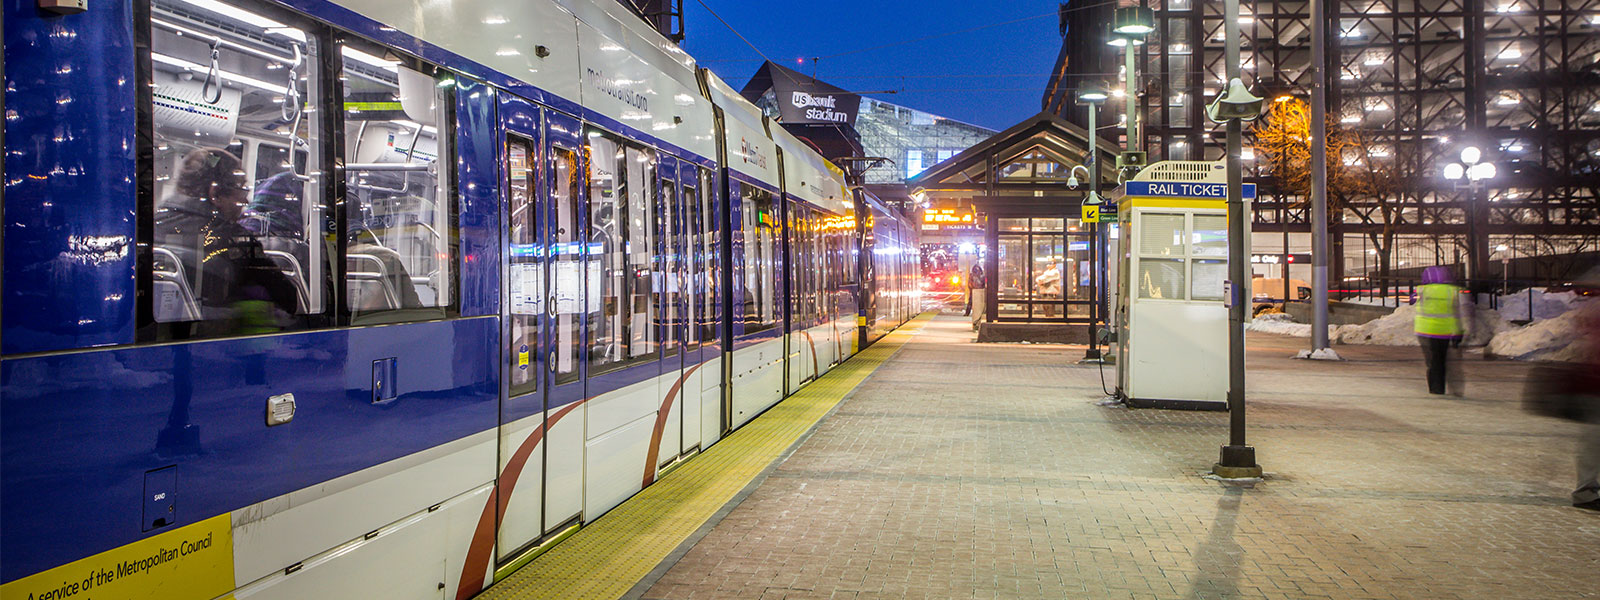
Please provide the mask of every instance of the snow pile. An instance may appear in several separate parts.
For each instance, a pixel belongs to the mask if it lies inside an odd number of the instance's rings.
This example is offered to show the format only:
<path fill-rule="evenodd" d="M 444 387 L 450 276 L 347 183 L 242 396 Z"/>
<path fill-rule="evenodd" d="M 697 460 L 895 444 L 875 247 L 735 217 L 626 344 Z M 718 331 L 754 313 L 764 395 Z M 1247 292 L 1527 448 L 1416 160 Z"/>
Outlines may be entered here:
<path fill-rule="evenodd" d="M 1400 346 L 1417 344 L 1414 328 L 1415 307 L 1411 305 L 1402 305 L 1390 314 L 1359 325 L 1345 325 L 1338 328 L 1335 337 L 1338 343 Z"/>
<path fill-rule="evenodd" d="M 1521 360 L 1540 361 L 1582 361 L 1591 359 L 1590 352 L 1600 352 L 1600 344 L 1591 344 L 1579 337 L 1583 329 L 1580 318 L 1600 318 L 1600 302 L 1568 292 L 1550 293 L 1535 291 L 1532 296 L 1535 320 L 1527 326 L 1516 327 L 1506 318 L 1527 319 L 1529 293 L 1521 293 L 1521 304 L 1516 304 L 1516 295 L 1502 297 L 1502 312 L 1485 308 L 1475 309 L 1465 346 L 1484 346 L 1487 354 Z M 1390 314 L 1362 324 L 1330 327 L 1330 339 L 1337 343 L 1397 346 L 1416 346 L 1418 342 L 1414 329 L 1415 305 L 1403 304 Z M 1260 314 L 1246 327 L 1249 331 L 1309 338 L 1312 325 L 1296 322 L 1289 314 Z"/>
<path fill-rule="evenodd" d="M 1302 337 L 1310 337 L 1310 325 L 1296 322 L 1291 315 L 1281 313 L 1265 313 L 1256 315 L 1246 327 L 1247 331 Z"/>
<path fill-rule="evenodd" d="M 1360 325 L 1347 325 L 1339 327 L 1335 338 L 1339 343 L 1399 346 L 1418 345 L 1414 325 L 1416 306 L 1407 304 L 1399 307 L 1393 313 Z M 1480 346 L 1488 344 L 1498 334 L 1513 329 L 1513 325 L 1494 310 L 1481 309 L 1474 311 L 1474 322 L 1464 343 L 1469 346 Z"/>
<path fill-rule="evenodd" d="M 1553 360 L 1555 355 L 1568 349 L 1578 338 L 1579 328 L 1577 322 L 1579 311 L 1569 311 L 1561 315 L 1536 321 L 1526 326 L 1501 333 L 1492 340 L 1486 350 L 1494 355 L 1523 360 Z"/>
<path fill-rule="evenodd" d="M 1264 313 L 1256 316 L 1246 327 L 1247 331 L 1307 338 L 1311 336 L 1312 325 L 1296 322 L 1291 315 L 1284 313 Z M 1336 330 L 1336 326 L 1329 326 L 1330 340 Z"/>
<path fill-rule="evenodd" d="M 1497 305 L 1501 314 L 1511 320 L 1530 320 L 1529 306 L 1532 305 L 1531 320 L 1535 321 L 1555 318 L 1567 313 L 1575 307 L 1587 304 L 1592 298 L 1581 296 L 1571 291 L 1550 293 L 1539 289 L 1532 289 L 1497 297 Z"/>
<path fill-rule="evenodd" d="M 1486 350 L 1493 354 L 1522 360 L 1576 362 L 1600 362 L 1600 340 L 1584 339 L 1584 333 L 1592 330 L 1594 319 L 1600 319 L 1600 302 L 1586 303 L 1581 297 L 1573 309 L 1552 318 L 1536 321 L 1524 327 L 1503 333 L 1497 336 Z"/>

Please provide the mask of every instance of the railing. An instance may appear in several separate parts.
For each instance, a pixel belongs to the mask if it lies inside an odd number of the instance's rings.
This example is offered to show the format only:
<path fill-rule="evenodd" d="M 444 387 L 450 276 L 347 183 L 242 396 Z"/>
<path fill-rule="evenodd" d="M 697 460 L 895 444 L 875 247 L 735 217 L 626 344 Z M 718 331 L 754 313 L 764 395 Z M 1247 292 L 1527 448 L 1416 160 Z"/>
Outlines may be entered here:
<path fill-rule="evenodd" d="M 1455 283 L 1467 289 L 1476 305 L 1497 310 L 1501 309 L 1503 300 L 1517 294 L 1526 294 L 1526 314 L 1502 314 L 1506 319 L 1532 321 L 1535 317 L 1535 291 L 1565 291 L 1577 289 L 1571 281 L 1545 279 L 1539 280 L 1492 279 L 1470 279 Z M 1341 284 L 1330 290 L 1330 300 L 1365 304 L 1388 307 L 1395 307 L 1411 303 L 1421 283 L 1420 279 L 1397 277 L 1382 278 L 1373 276 L 1346 278 Z"/>

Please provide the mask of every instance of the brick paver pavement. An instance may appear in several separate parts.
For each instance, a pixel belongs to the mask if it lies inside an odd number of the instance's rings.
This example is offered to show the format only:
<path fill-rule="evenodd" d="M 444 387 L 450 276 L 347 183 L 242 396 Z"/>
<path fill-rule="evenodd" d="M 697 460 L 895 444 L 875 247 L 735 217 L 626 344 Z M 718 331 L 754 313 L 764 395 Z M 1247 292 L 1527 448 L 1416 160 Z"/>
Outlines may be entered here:
<path fill-rule="evenodd" d="M 1521 414 L 1518 406 L 1524 363 L 1472 361 L 1465 399 L 1428 397 L 1419 350 L 1340 346 L 1344 364 L 1287 360 L 1305 340 L 1253 335 L 1250 339 L 1250 439 L 1269 478 L 1249 489 L 1202 478 L 1227 435 L 1226 414 L 1100 407 L 1099 371 L 1070 363 L 1082 355 L 1082 347 L 974 344 L 959 318 L 938 319 L 865 383 L 784 463 L 642 594 L 651 599 L 751 598 L 1576 598 L 1600 596 L 1600 515 L 1569 507 L 1578 425 Z"/>

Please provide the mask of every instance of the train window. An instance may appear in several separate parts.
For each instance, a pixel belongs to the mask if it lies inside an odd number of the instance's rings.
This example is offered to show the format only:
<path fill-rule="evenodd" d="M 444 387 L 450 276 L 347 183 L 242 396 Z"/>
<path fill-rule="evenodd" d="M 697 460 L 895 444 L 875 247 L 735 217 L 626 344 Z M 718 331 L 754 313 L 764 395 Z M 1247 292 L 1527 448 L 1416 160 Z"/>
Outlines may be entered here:
<path fill-rule="evenodd" d="M 655 318 L 652 291 L 652 277 L 654 260 L 652 175 L 656 168 L 656 158 L 652 151 L 621 142 L 617 137 L 592 129 L 588 136 L 590 225 L 588 233 L 590 247 L 591 276 L 597 279 L 590 284 L 591 299 L 598 293 L 598 304 L 591 303 L 589 358 L 593 374 L 654 357 L 656 349 Z"/>
<path fill-rule="evenodd" d="M 741 218 L 743 249 L 743 320 L 745 333 L 766 330 L 776 325 L 776 261 L 776 219 L 773 198 L 769 192 L 750 186 L 741 186 L 744 192 Z"/>
<path fill-rule="evenodd" d="M 454 211 L 449 176 L 453 75 L 428 66 L 403 64 L 380 48 L 352 40 L 342 48 L 342 88 L 345 141 L 346 294 L 353 325 L 446 317 L 453 302 L 455 251 Z"/>
<path fill-rule="evenodd" d="M 554 383 L 560 384 L 576 381 L 580 375 L 579 365 L 581 354 L 583 312 L 594 312 L 593 308 L 585 309 L 584 292 L 586 280 L 593 290 L 598 288 L 597 270 L 585 278 L 583 274 L 584 237 L 580 226 L 582 214 L 581 195 L 581 169 L 577 152 L 554 146 L 552 154 L 552 189 L 551 198 L 554 210 L 551 223 L 554 255 L 553 297 L 555 320 L 552 329 L 554 347 L 550 367 L 554 373 Z M 598 303 L 597 292 L 590 292 L 590 307 Z"/>
<path fill-rule="evenodd" d="M 683 213 L 682 222 L 684 246 L 680 251 L 683 264 L 683 292 L 688 300 L 685 304 L 687 311 L 682 318 L 686 324 L 684 344 L 686 350 L 692 350 L 698 347 L 704 339 L 701 324 L 710 316 L 702 311 L 701 299 L 706 291 L 703 281 L 706 263 L 702 249 L 705 243 L 704 218 L 698 184 L 692 180 L 685 180 L 681 190 Z"/>
<path fill-rule="evenodd" d="M 722 249 L 718 196 L 711 171 L 700 169 L 700 194 L 703 240 L 697 247 L 702 262 L 700 294 L 701 310 L 701 335 L 703 340 L 714 342 L 720 341 L 718 325 L 721 321 L 721 299 Z"/>
<path fill-rule="evenodd" d="M 810 259 L 810 264 L 807 274 L 810 279 L 812 288 L 809 295 L 812 308 L 812 319 L 821 320 L 824 309 L 823 298 L 825 277 L 823 240 L 821 229 L 823 218 L 822 213 L 813 211 L 808 224 L 808 232 Z"/>
<path fill-rule="evenodd" d="M 850 212 L 848 216 L 841 220 L 841 227 L 838 231 L 840 244 L 837 250 L 840 261 L 842 281 L 843 285 L 860 285 L 860 267 L 859 254 L 862 242 L 861 238 L 857 233 L 857 225 L 854 212 Z"/>
<path fill-rule="evenodd" d="M 660 348 L 663 357 L 675 355 L 678 349 L 680 317 L 681 287 L 681 263 L 679 257 L 682 250 L 679 204 L 677 185 L 670 179 L 663 179 L 660 183 L 660 199 L 655 216 L 655 229 L 658 247 L 655 258 L 657 273 L 654 283 L 656 293 L 653 299 L 661 312 Z"/>
<path fill-rule="evenodd" d="M 794 314 L 798 322 L 809 325 L 815 318 L 815 308 L 814 293 L 816 288 L 814 281 L 817 269 L 813 263 L 815 254 L 812 247 L 812 211 L 808 208 L 796 206 L 792 220 L 791 237 L 792 259 L 795 263 L 789 268 L 794 284 L 794 288 L 791 293 Z"/>
<path fill-rule="evenodd" d="M 293 17 L 215 2 L 153 1 L 150 12 L 150 61 L 142 75 L 150 95 L 150 207 L 153 224 L 141 274 L 142 297 L 154 340 L 261 333 L 317 326 L 329 303 L 331 280 L 327 247 L 322 236 L 327 215 L 325 133 L 314 111 L 322 95 L 318 38 L 296 25 Z"/>
<path fill-rule="evenodd" d="M 546 252 L 540 240 L 539 221 L 535 199 L 537 193 L 538 153 L 534 143 L 526 138 L 509 137 L 506 147 L 507 195 L 510 293 L 509 318 L 511 331 L 510 358 L 510 391 L 513 396 L 536 391 L 539 373 L 534 366 L 539 340 L 539 316 L 544 313 L 545 288 L 544 277 Z"/>

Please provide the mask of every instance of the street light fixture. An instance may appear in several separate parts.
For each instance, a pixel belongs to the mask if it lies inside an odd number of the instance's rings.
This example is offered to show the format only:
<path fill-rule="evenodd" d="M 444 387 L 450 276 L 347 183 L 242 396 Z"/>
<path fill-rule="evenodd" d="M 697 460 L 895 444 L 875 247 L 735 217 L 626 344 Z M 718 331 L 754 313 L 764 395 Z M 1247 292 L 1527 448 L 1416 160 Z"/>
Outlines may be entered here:
<path fill-rule="evenodd" d="M 1075 166 L 1068 182 L 1070 187 L 1076 188 L 1078 184 L 1076 176 L 1077 169 L 1083 168 L 1090 185 L 1090 191 L 1084 203 L 1090 205 L 1100 205 L 1100 178 L 1097 174 L 1098 164 L 1097 142 L 1098 136 L 1097 114 L 1100 106 L 1109 96 L 1104 89 L 1091 85 L 1080 89 L 1077 96 L 1078 103 L 1088 106 L 1088 155 L 1083 165 Z M 1095 253 L 1100 256 L 1098 273 L 1099 285 L 1095 287 L 1097 297 L 1094 305 L 1096 321 L 1107 322 L 1107 307 L 1104 301 L 1108 282 L 1107 265 L 1110 255 L 1106 244 L 1107 232 L 1100 222 L 1092 224 L 1096 242 Z M 1098 346 L 1098 331 L 1091 325 L 1089 335 L 1089 349 L 1086 353 L 1085 360 L 1101 360 L 1102 356 Z"/>
<path fill-rule="evenodd" d="M 1077 98 L 1079 103 L 1094 105 L 1098 105 L 1108 99 L 1108 93 L 1097 87 L 1089 87 L 1080 90 Z"/>
<path fill-rule="evenodd" d="M 1482 277 L 1479 267 L 1479 259 L 1481 252 L 1477 231 L 1478 197 L 1486 186 L 1486 182 L 1495 178 L 1497 174 L 1497 168 L 1492 162 L 1482 162 L 1482 152 L 1477 146 L 1465 146 L 1460 152 L 1460 162 L 1451 162 L 1442 167 L 1442 176 L 1458 189 L 1468 190 L 1467 222 L 1468 226 L 1468 280 Z"/>
<path fill-rule="evenodd" d="M 1148 7 L 1124 7 L 1117 9 L 1115 23 L 1107 45 L 1125 48 L 1125 61 L 1124 68 L 1126 80 L 1125 91 L 1126 147 L 1118 159 L 1118 170 L 1132 171 L 1145 166 L 1147 157 L 1143 151 L 1143 131 L 1136 107 L 1139 81 L 1135 56 L 1135 47 L 1145 44 L 1145 36 L 1153 31 L 1153 14 Z M 1135 14 L 1142 9 L 1142 16 Z"/>
<path fill-rule="evenodd" d="M 1460 162 L 1447 163 L 1442 170 L 1444 178 L 1453 182 L 1459 188 L 1479 189 L 1483 186 L 1482 182 L 1494 178 L 1497 174 L 1497 167 L 1491 162 L 1481 162 L 1481 150 L 1473 146 L 1466 146 L 1460 153 Z M 1463 179 L 1467 180 L 1465 184 L 1460 183 Z"/>
<path fill-rule="evenodd" d="M 1126 6 L 1117 8 L 1114 14 L 1113 33 L 1137 35 L 1141 36 L 1155 32 L 1153 8 L 1141 6 Z"/>
<path fill-rule="evenodd" d="M 1136 46 L 1144 45 L 1145 41 L 1140 37 L 1125 36 L 1121 34 L 1113 34 L 1108 40 L 1106 45 L 1119 48 L 1126 47 L 1131 43 Z"/>

